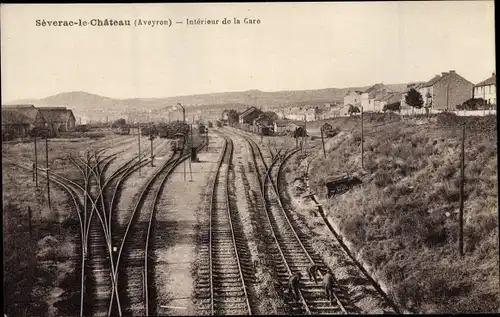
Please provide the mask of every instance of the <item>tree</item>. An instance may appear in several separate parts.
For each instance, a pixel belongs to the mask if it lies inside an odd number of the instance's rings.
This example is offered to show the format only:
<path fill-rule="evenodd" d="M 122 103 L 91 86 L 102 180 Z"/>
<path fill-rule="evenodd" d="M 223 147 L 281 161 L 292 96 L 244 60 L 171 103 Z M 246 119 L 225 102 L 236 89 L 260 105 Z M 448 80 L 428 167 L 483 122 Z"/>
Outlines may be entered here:
<path fill-rule="evenodd" d="M 422 95 L 416 90 L 412 88 L 413 89 L 410 89 L 405 97 L 405 102 L 410 106 L 417 109 L 421 109 L 423 107 L 424 101 Z"/>
<path fill-rule="evenodd" d="M 359 108 L 359 107 L 352 105 L 350 105 L 348 110 L 348 114 L 351 115 L 355 113 L 359 113 L 361 112 Z"/>
<path fill-rule="evenodd" d="M 121 127 L 126 125 L 126 120 L 122 118 L 121 118 L 117 120 L 112 124 L 112 127 Z"/>
<path fill-rule="evenodd" d="M 233 109 L 230 109 L 228 113 L 228 123 L 229 125 L 233 125 L 233 124 L 238 122 L 239 120 L 239 115 L 237 111 Z"/>
<path fill-rule="evenodd" d="M 384 112 L 389 111 L 391 111 L 400 112 L 401 108 L 401 103 L 399 102 L 393 102 L 395 103 L 386 104 L 384 105 L 383 110 Z"/>
<path fill-rule="evenodd" d="M 272 111 L 268 111 L 264 113 L 267 117 L 273 121 L 275 121 L 279 119 L 278 115 L 274 112 Z"/>
<path fill-rule="evenodd" d="M 486 105 L 487 106 L 486 102 L 487 101 L 482 98 L 471 98 L 463 103 L 462 105 L 458 105 L 456 106 L 457 110 L 476 110 L 485 109 Z"/>

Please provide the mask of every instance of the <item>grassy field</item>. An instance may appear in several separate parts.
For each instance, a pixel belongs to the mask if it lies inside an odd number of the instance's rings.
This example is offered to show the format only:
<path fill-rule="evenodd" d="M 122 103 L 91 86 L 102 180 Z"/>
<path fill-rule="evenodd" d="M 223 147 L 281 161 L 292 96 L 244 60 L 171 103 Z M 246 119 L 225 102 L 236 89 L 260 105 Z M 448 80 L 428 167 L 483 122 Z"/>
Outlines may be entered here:
<path fill-rule="evenodd" d="M 3 167 L 3 227 L 4 249 L 4 311 L 10 316 L 24 316 L 33 315 L 53 316 L 57 314 L 52 304 L 57 300 L 53 297 L 54 291 L 59 291 L 59 282 L 72 272 L 74 249 L 74 242 L 79 238 L 67 225 L 68 220 L 76 218 L 72 205 L 68 203 L 66 195 L 56 186 L 51 187 L 51 194 L 52 210 L 47 207 L 45 180 L 41 176 L 38 190 L 34 185 L 31 173 L 4 162 Z M 32 234 L 29 233 L 28 206 L 32 211 Z"/>
<path fill-rule="evenodd" d="M 429 313 L 496 312 L 499 306 L 498 239 L 498 198 L 496 117 L 471 117 L 465 118 L 443 115 L 429 117 L 403 118 L 385 115 L 369 115 L 364 117 L 364 172 L 360 174 L 363 183 L 343 195 L 327 200 L 325 206 L 329 216 L 337 223 L 344 237 L 352 243 L 362 258 L 374 268 L 376 276 L 390 287 L 390 294 L 398 304 L 413 311 Z M 327 159 L 316 146 L 310 168 L 310 185 L 325 200 L 325 182 L 329 177 L 349 172 L 359 172 L 361 167 L 360 152 L 361 135 L 359 118 L 339 118 L 329 122 L 341 130 L 337 136 L 326 140 Z M 466 121 L 465 162 L 464 242 L 466 255 L 461 257 L 458 249 L 461 123 Z"/>
<path fill-rule="evenodd" d="M 5 160 L 2 165 L 4 262 L 4 289 L 5 299 L 4 311 L 10 316 L 45 316 L 66 315 L 71 312 L 58 310 L 60 299 L 70 296 L 72 285 L 66 286 L 69 280 L 74 280 L 75 258 L 78 254 L 75 248 L 80 241 L 79 226 L 74 206 L 62 189 L 53 183 L 51 185 L 51 201 L 52 209 L 48 209 L 45 172 L 39 172 L 38 179 L 39 188 L 36 188 L 31 172 L 11 164 L 8 160 L 29 166 L 34 160 L 34 142 L 9 142 L 2 144 L 2 158 Z M 68 153 L 75 157 L 82 154 L 84 150 L 114 144 L 125 137 L 110 135 L 104 137 L 93 135 L 88 135 L 75 140 L 73 138 L 49 139 L 49 166 L 55 172 L 75 180 L 82 176 L 68 158 Z M 45 168 L 45 143 L 38 139 L 38 165 Z M 29 234 L 28 215 L 28 206 L 32 211 L 32 235 Z M 77 281 L 73 281 L 74 286 L 78 287 Z"/>

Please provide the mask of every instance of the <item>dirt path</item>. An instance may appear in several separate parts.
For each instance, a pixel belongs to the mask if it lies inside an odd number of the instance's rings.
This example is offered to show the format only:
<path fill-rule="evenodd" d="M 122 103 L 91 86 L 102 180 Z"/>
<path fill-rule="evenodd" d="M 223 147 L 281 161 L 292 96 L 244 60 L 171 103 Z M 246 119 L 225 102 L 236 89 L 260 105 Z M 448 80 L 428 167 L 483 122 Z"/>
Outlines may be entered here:
<path fill-rule="evenodd" d="M 194 304 L 194 281 L 192 272 L 195 272 L 195 263 L 197 252 L 197 237 L 199 224 L 205 222 L 204 215 L 205 211 L 204 200 L 205 193 L 208 189 L 209 180 L 216 167 L 217 161 L 223 146 L 223 139 L 215 133 L 209 133 L 209 152 L 205 149 L 198 154 L 199 162 L 192 163 L 192 182 L 189 170 L 189 164 L 186 162 L 186 180 L 184 180 L 184 164 L 178 166 L 165 185 L 163 194 L 160 199 L 156 215 L 157 223 L 155 243 L 155 276 L 157 310 L 157 315 L 196 315 L 197 311 Z"/>

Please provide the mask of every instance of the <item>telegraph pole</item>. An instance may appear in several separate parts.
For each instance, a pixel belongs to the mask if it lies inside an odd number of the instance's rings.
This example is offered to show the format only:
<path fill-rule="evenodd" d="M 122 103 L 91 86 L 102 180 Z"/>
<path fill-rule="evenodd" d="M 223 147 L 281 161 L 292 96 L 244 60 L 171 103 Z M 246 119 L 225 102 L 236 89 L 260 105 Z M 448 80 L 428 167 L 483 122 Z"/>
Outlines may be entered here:
<path fill-rule="evenodd" d="M 446 97 L 446 109 L 449 110 L 449 83 L 447 84 Z"/>
<path fill-rule="evenodd" d="M 140 124 L 138 124 L 138 154 L 139 170 L 139 176 L 141 176 L 141 163 L 140 165 L 141 160 L 140 156 L 141 151 L 140 144 Z"/>
<path fill-rule="evenodd" d="M 209 152 L 209 148 L 208 147 L 209 143 L 208 132 L 208 128 L 206 131 L 206 142 L 207 152 Z"/>
<path fill-rule="evenodd" d="M 303 138 L 304 148 L 307 144 L 307 125 L 306 114 L 304 114 L 304 134 Z"/>
<path fill-rule="evenodd" d="M 297 129 L 296 127 L 294 135 L 296 143 L 296 148 L 298 148 L 298 134 L 297 136 L 298 132 L 297 134 Z"/>
<path fill-rule="evenodd" d="M 49 168 L 48 151 L 48 137 L 45 138 L 46 150 L 46 164 L 47 182 L 47 189 L 48 203 L 49 209 L 51 209 L 51 205 L 50 190 L 49 172 Z"/>
<path fill-rule="evenodd" d="M 191 143 L 190 141 L 191 149 L 189 164 L 190 176 L 190 182 L 192 182 L 192 172 L 191 163 L 193 158 L 195 154 L 195 152 L 193 144 L 192 124 L 190 125 L 190 129 Z M 194 120 L 194 115 L 193 117 L 193 122 Z"/>
<path fill-rule="evenodd" d="M 37 189 L 38 187 L 38 174 L 37 153 L 37 147 L 36 134 L 35 132 L 34 141 L 34 147 L 35 155 L 34 172 L 35 182 Z"/>
<path fill-rule="evenodd" d="M 464 257 L 463 231 L 463 226 L 464 218 L 463 220 L 464 206 L 464 163 L 465 157 L 464 148 L 465 138 L 465 123 L 464 121 L 462 128 L 462 134 L 461 157 L 461 171 L 460 194 L 460 232 L 459 243 L 460 255 Z"/>
<path fill-rule="evenodd" d="M 154 138 L 152 134 L 151 134 L 150 138 L 151 144 L 151 167 L 154 167 L 153 161 L 154 157 L 153 152 L 153 142 Z"/>
<path fill-rule="evenodd" d="M 183 162 L 183 166 L 184 174 L 183 172 L 184 177 L 184 181 L 186 181 L 186 160 L 184 160 Z M 184 152 L 187 146 L 187 141 L 186 134 L 184 134 L 184 143 L 183 152 Z M 182 153 L 181 154 L 182 156 Z"/>
<path fill-rule="evenodd" d="M 361 168 L 364 169 L 364 137 L 363 120 L 363 108 L 361 105 Z"/>
<path fill-rule="evenodd" d="M 323 125 L 320 129 L 321 133 L 322 147 L 323 147 L 324 157 L 326 160 L 326 153 L 324 139 L 324 132 Z"/>
<path fill-rule="evenodd" d="M 28 206 L 28 217 L 29 233 L 31 237 L 32 235 L 32 211 L 30 206 Z"/>

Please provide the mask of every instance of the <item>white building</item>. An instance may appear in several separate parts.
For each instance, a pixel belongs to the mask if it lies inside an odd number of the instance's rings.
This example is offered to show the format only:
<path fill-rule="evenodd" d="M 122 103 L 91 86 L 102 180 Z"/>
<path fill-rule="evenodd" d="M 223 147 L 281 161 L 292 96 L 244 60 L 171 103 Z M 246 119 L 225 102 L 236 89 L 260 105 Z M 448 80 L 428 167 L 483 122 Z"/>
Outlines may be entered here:
<path fill-rule="evenodd" d="M 384 97 L 393 91 L 381 83 L 374 85 L 362 93 L 361 98 L 361 106 L 363 107 L 363 111 L 370 112 L 382 112 L 379 101 Z"/>
<path fill-rule="evenodd" d="M 491 77 L 481 82 L 474 86 L 473 94 L 474 98 L 481 98 L 485 100 L 490 104 L 496 105 L 496 74 L 494 73 L 493 72 Z"/>

